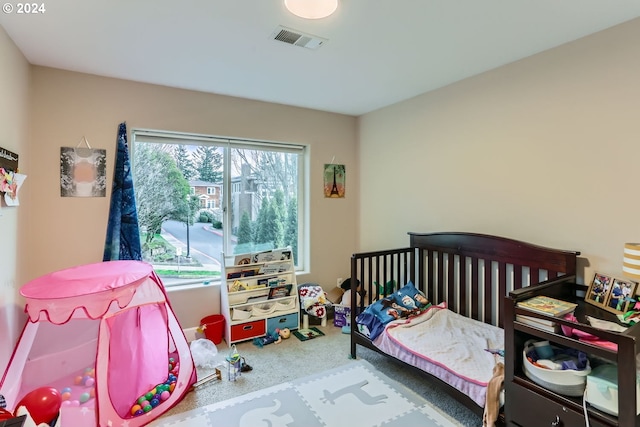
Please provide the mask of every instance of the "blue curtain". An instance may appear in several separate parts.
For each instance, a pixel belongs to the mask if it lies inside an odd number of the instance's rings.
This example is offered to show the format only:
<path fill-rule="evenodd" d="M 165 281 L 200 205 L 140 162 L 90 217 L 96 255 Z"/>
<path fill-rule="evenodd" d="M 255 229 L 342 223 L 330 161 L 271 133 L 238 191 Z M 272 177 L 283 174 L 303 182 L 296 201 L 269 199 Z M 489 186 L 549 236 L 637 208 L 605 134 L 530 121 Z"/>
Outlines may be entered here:
<path fill-rule="evenodd" d="M 111 197 L 110 210 L 104 252 L 103 261 L 118 260 L 142 260 L 137 212 L 130 161 L 128 151 L 126 123 L 119 124 L 117 139 L 117 151 Z"/>

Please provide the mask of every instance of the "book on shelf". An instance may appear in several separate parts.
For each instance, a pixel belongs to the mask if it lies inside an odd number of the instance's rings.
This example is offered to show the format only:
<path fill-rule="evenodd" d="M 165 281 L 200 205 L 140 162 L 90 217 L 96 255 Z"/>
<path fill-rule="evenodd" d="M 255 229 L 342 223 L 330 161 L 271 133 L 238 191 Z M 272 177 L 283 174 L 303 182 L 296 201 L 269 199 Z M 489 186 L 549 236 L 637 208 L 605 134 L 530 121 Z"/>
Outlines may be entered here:
<path fill-rule="evenodd" d="M 291 258 L 292 252 L 290 248 L 282 248 L 280 249 L 276 249 L 255 253 L 253 255 L 253 263 L 267 262 L 271 261 L 290 260 Z"/>
<path fill-rule="evenodd" d="M 252 254 L 241 254 L 236 256 L 235 255 L 233 264 L 236 265 L 244 265 L 251 264 L 252 262 Z"/>
<path fill-rule="evenodd" d="M 281 248 L 255 252 L 239 254 L 228 257 L 229 260 L 233 259 L 233 265 L 246 265 L 273 261 L 290 260 L 292 257 L 292 250 L 289 246 L 285 248 Z"/>
<path fill-rule="evenodd" d="M 555 333 L 559 333 L 561 329 L 561 325 L 551 320 L 537 318 L 518 314 L 515 319 L 517 321 L 524 324 L 531 326 L 550 332 Z"/>
<path fill-rule="evenodd" d="M 251 296 L 247 298 L 247 303 L 253 303 L 258 302 L 265 301 L 268 299 L 268 295 L 257 295 L 255 296 Z"/>
<path fill-rule="evenodd" d="M 288 271 L 292 269 L 291 261 L 283 261 L 279 262 L 270 264 L 266 264 L 260 267 L 258 274 L 276 274 Z"/>
<path fill-rule="evenodd" d="M 565 315 L 574 311 L 577 306 L 577 304 L 546 296 L 539 295 L 517 303 L 517 307 L 529 310 L 538 313 L 554 317 L 560 317 Z"/>
<path fill-rule="evenodd" d="M 291 290 L 293 286 L 292 284 L 281 284 L 283 285 L 272 286 L 274 287 L 269 287 L 269 292 L 268 299 L 280 298 L 285 297 L 290 295 Z"/>

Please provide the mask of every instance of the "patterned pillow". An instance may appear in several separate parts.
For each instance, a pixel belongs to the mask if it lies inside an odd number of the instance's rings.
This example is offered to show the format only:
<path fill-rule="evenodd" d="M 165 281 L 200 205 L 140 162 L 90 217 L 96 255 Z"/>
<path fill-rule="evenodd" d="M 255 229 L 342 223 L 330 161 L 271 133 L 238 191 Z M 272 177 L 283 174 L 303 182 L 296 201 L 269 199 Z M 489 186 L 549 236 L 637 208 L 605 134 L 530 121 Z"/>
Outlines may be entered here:
<path fill-rule="evenodd" d="M 431 304 L 424 294 L 416 288 L 414 284 L 410 280 L 405 286 L 401 288 L 395 293 L 396 300 L 406 308 L 410 310 L 419 309 L 421 310 L 428 307 Z"/>
<path fill-rule="evenodd" d="M 390 322 L 402 318 L 406 318 L 414 316 L 420 313 L 431 305 L 431 304 L 422 292 L 421 293 L 410 280 L 406 285 L 390 295 L 369 305 L 356 319 L 360 332 L 366 335 L 373 341 L 383 330 L 385 326 Z"/>

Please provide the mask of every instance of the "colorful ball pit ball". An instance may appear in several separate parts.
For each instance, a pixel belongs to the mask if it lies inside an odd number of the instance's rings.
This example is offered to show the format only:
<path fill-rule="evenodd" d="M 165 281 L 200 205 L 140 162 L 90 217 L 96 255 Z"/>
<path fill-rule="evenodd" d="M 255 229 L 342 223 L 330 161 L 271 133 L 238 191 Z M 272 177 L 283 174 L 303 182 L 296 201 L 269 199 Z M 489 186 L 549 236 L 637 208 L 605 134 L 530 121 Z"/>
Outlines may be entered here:
<path fill-rule="evenodd" d="M 160 400 L 163 401 L 167 400 L 170 396 L 171 394 L 168 390 L 164 390 L 160 395 Z"/>
<path fill-rule="evenodd" d="M 131 409 L 131 415 L 135 416 L 136 414 L 137 416 L 138 411 L 141 411 L 142 409 L 140 405 L 136 404 Z"/>
<path fill-rule="evenodd" d="M 84 393 L 82 393 L 79 398 L 79 402 L 82 404 L 87 402 L 90 398 L 90 394 L 86 392 Z"/>

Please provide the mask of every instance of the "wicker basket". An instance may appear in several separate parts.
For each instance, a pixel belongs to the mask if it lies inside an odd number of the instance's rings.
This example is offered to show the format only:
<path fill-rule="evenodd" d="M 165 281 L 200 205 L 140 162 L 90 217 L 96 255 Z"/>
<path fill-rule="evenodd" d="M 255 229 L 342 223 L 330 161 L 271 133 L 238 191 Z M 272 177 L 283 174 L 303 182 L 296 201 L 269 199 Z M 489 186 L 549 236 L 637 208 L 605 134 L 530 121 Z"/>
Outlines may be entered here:
<path fill-rule="evenodd" d="M 535 383 L 547 389 L 563 395 L 572 396 L 582 396 L 586 386 L 586 381 L 587 375 L 592 371 L 587 361 L 587 367 L 583 370 L 556 370 L 543 368 L 533 365 L 527 358 L 526 354 L 534 348 L 532 341 L 526 341 L 523 353 L 523 367 L 525 375 Z"/>

